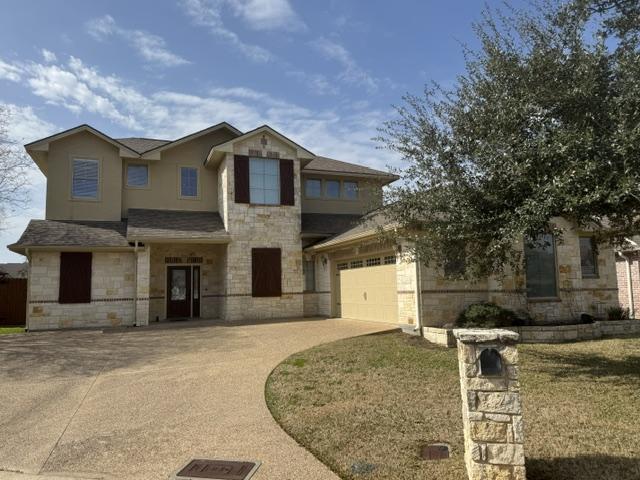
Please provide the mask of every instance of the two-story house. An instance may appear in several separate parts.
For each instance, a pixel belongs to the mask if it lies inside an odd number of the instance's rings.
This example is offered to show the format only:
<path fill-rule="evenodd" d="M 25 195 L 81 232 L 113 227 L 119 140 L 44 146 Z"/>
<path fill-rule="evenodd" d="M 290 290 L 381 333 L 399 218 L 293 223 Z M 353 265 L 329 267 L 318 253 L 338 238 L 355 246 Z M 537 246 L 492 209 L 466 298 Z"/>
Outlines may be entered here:
<path fill-rule="evenodd" d="M 319 157 L 266 125 L 244 134 L 225 122 L 173 141 L 137 138 L 113 138 L 85 124 L 24 146 L 47 179 L 45 220 L 32 220 L 19 240 L 8 248 L 28 256 L 29 272 L 27 327 L 31 330 L 91 326 L 138 325 L 174 317 L 220 318 L 230 320 L 330 314 L 329 287 L 316 288 L 314 261 L 303 253 L 304 246 L 348 229 L 381 198 L 382 187 L 398 177 L 355 164 Z"/>
<path fill-rule="evenodd" d="M 322 315 L 409 325 L 439 326 L 453 322 L 462 309 L 473 302 L 490 301 L 517 310 L 527 310 L 539 324 L 575 321 L 583 313 L 600 316 L 618 303 L 614 250 L 594 244 L 589 232 L 578 230 L 564 219 L 554 219 L 564 233 L 562 239 L 548 238 L 545 247 L 523 248 L 527 266 L 523 275 L 469 282 L 452 279 L 455 273 L 421 264 L 405 254 L 411 245 L 381 236 L 379 228 L 395 228 L 394 222 L 370 210 L 381 203 L 382 188 L 399 177 L 359 165 L 318 156 L 266 125 L 244 134 L 225 122 L 173 141 L 138 138 L 112 138 L 85 124 L 24 146 L 47 179 L 45 220 L 32 220 L 19 240 L 8 248 L 29 258 L 27 326 L 29 330 L 93 326 L 141 325 L 172 318 L 216 318 L 230 321 Z M 464 268 L 464 262 L 452 262 L 449 269 Z"/>

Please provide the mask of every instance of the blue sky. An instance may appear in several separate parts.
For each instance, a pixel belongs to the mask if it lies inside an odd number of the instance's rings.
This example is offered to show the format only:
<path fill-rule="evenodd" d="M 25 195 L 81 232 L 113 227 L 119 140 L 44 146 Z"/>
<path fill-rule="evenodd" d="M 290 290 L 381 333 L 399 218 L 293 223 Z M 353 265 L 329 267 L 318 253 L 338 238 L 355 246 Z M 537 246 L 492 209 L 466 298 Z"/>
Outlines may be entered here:
<path fill-rule="evenodd" d="M 464 67 L 460 42 L 476 45 L 470 23 L 478 19 L 484 2 L 469 0 L 397 0 L 393 3 L 374 0 L 297 1 L 293 0 L 113 0 L 106 2 L 67 0 L 63 2 L 24 0 L 4 0 L 0 20 L 0 103 L 8 105 L 12 113 L 11 137 L 21 144 L 86 122 L 114 137 L 133 136 L 173 139 L 224 120 L 245 131 L 267 123 L 316 153 L 377 168 L 398 164 L 398 160 L 371 141 L 382 122 L 393 115 L 391 104 L 398 104 L 404 92 L 419 93 L 428 80 L 451 84 Z M 44 177 L 33 170 L 30 208 L 11 217 L 0 236 L 0 246 L 15 241 L 30 218 L 44 218 Z M 0 261 L 21 261 L 22 257 L 0 248 Z"/>

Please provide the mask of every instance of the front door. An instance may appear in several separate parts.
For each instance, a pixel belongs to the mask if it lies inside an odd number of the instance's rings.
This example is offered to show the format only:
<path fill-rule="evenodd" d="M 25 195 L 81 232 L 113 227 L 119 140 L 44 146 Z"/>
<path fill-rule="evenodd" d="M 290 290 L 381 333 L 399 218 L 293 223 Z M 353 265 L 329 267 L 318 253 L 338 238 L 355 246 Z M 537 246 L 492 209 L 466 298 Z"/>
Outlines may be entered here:
<path fill-rule="evenodd" d="M 169 266 L 167 273 L 167 318 L 184 317 L 191 317 L 191 266 Z"/>

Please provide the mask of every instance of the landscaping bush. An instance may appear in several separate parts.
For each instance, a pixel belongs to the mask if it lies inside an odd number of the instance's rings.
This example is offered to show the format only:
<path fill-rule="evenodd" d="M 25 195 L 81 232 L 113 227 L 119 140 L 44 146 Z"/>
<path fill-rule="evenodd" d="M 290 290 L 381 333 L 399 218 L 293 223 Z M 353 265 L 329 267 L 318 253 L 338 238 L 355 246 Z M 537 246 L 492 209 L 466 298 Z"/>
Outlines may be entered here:
<path fill-rule="evenodd" d="M 607 320 L 613 321 L 616 320 L 628 320 L 630 315 L 629 308 L 617 307 L 612 307 L 607 310 Z"/>
<path fill-rule="evenodd" d="M 469 306 L 461 312 L 456 321 L 457 327 L 472 328 L 493 328 L 506 327 L 523 324 L 524 320 L 518 317 L 516 313 L 492 303 L 477 303 Z"/>

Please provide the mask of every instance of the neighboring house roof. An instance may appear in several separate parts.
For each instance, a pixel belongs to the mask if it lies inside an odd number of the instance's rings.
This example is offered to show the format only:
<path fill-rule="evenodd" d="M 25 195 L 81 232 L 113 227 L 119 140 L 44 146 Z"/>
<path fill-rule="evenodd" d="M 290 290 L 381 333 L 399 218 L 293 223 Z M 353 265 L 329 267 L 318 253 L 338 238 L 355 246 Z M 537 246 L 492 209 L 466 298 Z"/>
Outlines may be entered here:
<path fill-rule="evenodd" d="M 330 172 L 342 175 L 351 173 L 359 176 L 366 175 L 364 176 L 386 177 L 389 181 L 389 182 L 397 180 L 399 177 L 388 172 L 377 170 L 364 166 L 324 157 L 317 156 L 303 168 L 303 173 L 313 173 L 311 172 L 325 173 Z"/>
<path fill-rule="evenodd" d="M 22 263 L 8 263 L 0 264 L 0 278 L 27 278 L 28 272 L 28 265 L 27 261 Z"/>
<path fill-rule="evenodd" d="M 130 240 L 182 240 L 198 242 L 224 242 L 229 241 L 229 236 L 218 212 L 188 211 L 145 209 L 128 209 L 127 236 Z"/>
<path fill-rule="evenodd" d="M 357 225 L 357 224 L 362 215 L 342 214 L 306 213 L 301 213 L 301 231 L 302 235 L 311 236 L 332 236 L 347 230 Z"/>
<path fill-rule="evenodd" d="M 139 153 L 140 153 L 165 145 L 172 142 L 170 140 L 166 140 L 145 138 L 131 137 L 121 138 L 115 139 L 119 142 L 125 145 L 129 148 Z"/>
<path fill-rule="evenodd" d="M 387 230 L 393 229 L 398 224 L 390 220 L 388 216 L 380 211 L 374 211 L 364 216 L 352 227 L 332 237 L 315 244 L 305 249 L 308 251 L 315 251 L 324 250 L 336 247 L 356 241 L 375 236 L 380 233 L 380 229 Z"/>
<path fill-rule="evenodd" d="M 126 237 L 126 223 L 115 221 L 73 221 L 51 220 L 31 220 L 19 240 L 7 248 L 18 253 L 24 253 L 25 248 L 36 247 L 129 247 Z"/>

